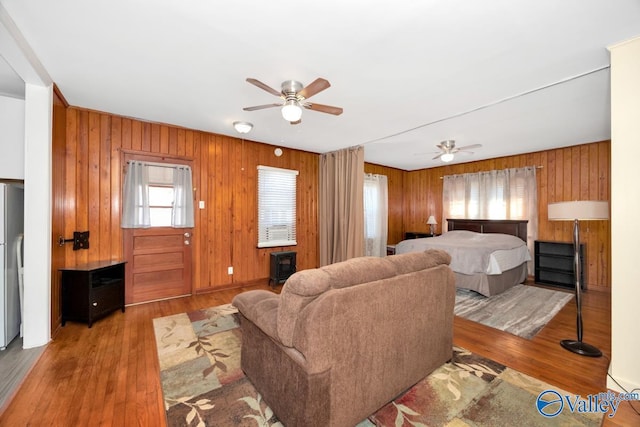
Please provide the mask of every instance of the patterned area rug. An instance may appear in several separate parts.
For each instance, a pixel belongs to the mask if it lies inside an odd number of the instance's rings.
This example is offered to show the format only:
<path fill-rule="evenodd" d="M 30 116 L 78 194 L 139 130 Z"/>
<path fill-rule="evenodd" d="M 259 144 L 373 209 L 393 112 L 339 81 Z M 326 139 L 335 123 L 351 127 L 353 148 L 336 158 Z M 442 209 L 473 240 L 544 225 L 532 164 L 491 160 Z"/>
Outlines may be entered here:
<path fill-rule="evenodd" d="M 237 311 L 230 304 L 197 311 L 153 319 L 168 426 L 253 426 L 278 427 L 282 425 L 239 368 L 241 339 Z M 600 426 L 601 416 L 577 415 L 565 410 L 556 418 L 546 419 L 536 411 L 536 398 L 543 390 L 552 389 L 566 393 L 540 381 L 460 348 L 454 348 L 454 358 L 405 393 L 361 422 L 357 427 L 388 426 L 507 426 L 565 425 Z"/>
<path fill-rule="evenodd" d="M 523 285 L 517 285 L 501 293 L 488 298 L 474 291 L 457 288 L 454 313 L 459 316 L 528 339 L 533 338 L 564 306 L 574 295 L 570 293 Z"/>

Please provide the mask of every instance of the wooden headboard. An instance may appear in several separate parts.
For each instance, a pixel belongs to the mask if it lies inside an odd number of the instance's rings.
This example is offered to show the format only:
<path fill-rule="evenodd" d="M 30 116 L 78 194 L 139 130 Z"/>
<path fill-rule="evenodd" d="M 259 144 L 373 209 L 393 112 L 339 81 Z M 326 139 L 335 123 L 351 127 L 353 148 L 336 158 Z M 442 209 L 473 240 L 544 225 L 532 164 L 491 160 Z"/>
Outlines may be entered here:
<path fill-rule="evenodd" d="M 482 233 L 499 233 L 513 235 L 527 242 L 527 226 L 528 220 L 485 220 L 463 219 L 447 219 L 448 225 L 448 231 L 457 230 L 467 230 Z"/>

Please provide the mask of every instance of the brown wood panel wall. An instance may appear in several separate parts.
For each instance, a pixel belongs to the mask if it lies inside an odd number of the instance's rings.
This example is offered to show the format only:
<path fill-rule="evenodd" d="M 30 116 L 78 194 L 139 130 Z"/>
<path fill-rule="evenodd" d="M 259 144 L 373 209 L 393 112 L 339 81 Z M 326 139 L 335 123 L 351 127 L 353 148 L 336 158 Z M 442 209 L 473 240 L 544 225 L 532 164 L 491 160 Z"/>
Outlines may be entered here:
<path fill-rule="evenodd" d="M 378 174 L 387 176 L 388 184 L 388 238 L 387 240 L 389 244 L 394 244 L 402 240 L 404 235 L 403 218 L 404 196 L 404 177 L 407 171 L 374 164 L 365 163 L 364 169 L 366 173 Z"/>
<path fill-rule="evenodd" d="M 68 266 L 101 259 L 119 259 L 123 257 L 122 232 L 120 228 L 122 161 L 122 150 L 159 155 L 184 157 L 194 161 L 195 201 L 205 201 L 205 209 L 197 209 L 193 243 L 194 249 L 193 274 L 195 292 L 202 292 L 238 286 L 269 278 L 269 253 L 278 250 L 296 250 L 299 269 L 318 267 L 318 154 L 284 148 L 282 157 L 275 157 L 272 146 L 237 138 L 142 121 L 78 108 L 71 107 L 54 114 L 67 124 L 54 132 L 54 224 L 62 224 L 66 238 L 76 231 L 90 230 L 90 250 L 74 251 L 66 244 L 61 255 L 54 253 L 53 272 L 61 265 Z M 442 224 L 442 175 L 533 165 L 542 166 L 538 171 L 539 239 L 571 241 L 571 224 L 547 221 L 546 207 L 549 202 L 585 198 L 609 200 L 609 140 L 590 144 L 409 172 L 372 164 L 365 164 L 365 172 L 388 175 L 389 181 L 389 244 L 401 241 L 405 231 L 427 231 L 426 219 L 432 214 L 436 216 L 439 232 Z M 268 249 L 257 249 L 256 210 L 257 164 L 300 170 L 298 185 L 298 246 Z M 583 223 L 582 238 L 588 247 L 587 284 L 588 289 L 610 290 L 610 228 L 608 222 Z M 56 272 L 52 281 L 52 304 L 59 307 L 59 285 Z M 59 321 L 59 311 L 52 310 L 52 322 Z M 227 275 L 228 266 L 234 266 L 234 276 Z M 62 138 L 66 145 L 55 145 Z"/>
<path fill-rule="evenodd" d="M 196 215 L 193 244 L 193 275 L 195 293 L 237 286 L 268 279 L 269 275 L 269 253 L 280 250 L 293 250 L 297 252 L 297 269 L 318 267 L 318 217 L 317 213 L 318 185 L 318 154 L 283 148 L 283 155 L 277 158 L 272 150 L 276 147 L 231 137 L 138 120 L 74 107 L 66 110 L 65 157 L 58 176 L 54 176 L 54 187 L 62 188 L 64 210 L 54 212 L 54 217 L 63 217 L 65 235 L 70 236 L 76 231 L 90 231 L 90 249 L 73 251 L 70 245 L 64 245 L 64 265 L 69 266 L 97 260 L 123 258 L 123 235 L 120 225 L 123 151 L 193 159 L 193 178 Z M 256 210 L 257 164 L 298 170 L 298 245 L 294 247 L 257 249 Z M 204 201 L 206 209 L 196 209 L 200 200 Z M 235 267 L 233 276 L 226 274 L 229 266 Z"/>
<path fill-rule="evenodd" d="M 547 221 L 547 204 L 554 202 L 576 200 L 610 200 L 610 140 L 586 144 L 519 155 L 510 156 L 407 172 L 404 178 L 404 209 L 403 222 L 405 230 L 416 231 L 427 231 L 426 219 L 431 213 L 437 217 L 439 232 L 442 224 L 442 176 L 449 175 L 528 166 L 541 166 L 537 171 L 538 196 L 539 240 L 572 241 L 572 222 Z M 611 248 L 610 225 L 607 220 L 581 223 L 581 240 L 587 247 L 586 285 L 588 289 L 610 292 L 611 280 Z"/>

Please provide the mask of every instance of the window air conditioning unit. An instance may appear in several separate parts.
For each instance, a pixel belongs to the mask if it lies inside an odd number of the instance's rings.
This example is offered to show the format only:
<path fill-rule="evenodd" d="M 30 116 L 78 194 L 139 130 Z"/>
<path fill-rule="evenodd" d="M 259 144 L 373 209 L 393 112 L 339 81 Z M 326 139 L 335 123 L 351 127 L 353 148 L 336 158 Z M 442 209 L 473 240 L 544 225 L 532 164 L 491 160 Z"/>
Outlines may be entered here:
<path fill-rule="evenodd" d="M 289 230 L 288 226 L 284 225 L 280 225 L 276 226 L 272 226 L 267 228 L 267 241 L 287 241 L 289 238 Z"/>

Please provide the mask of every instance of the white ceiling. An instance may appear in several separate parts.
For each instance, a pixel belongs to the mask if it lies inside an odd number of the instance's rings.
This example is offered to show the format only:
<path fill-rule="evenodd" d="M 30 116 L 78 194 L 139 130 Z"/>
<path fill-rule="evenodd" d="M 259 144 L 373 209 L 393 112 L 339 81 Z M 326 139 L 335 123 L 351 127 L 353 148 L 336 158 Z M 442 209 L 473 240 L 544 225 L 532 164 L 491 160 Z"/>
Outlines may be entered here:
<path fill-rule="evenodd" d="M 364 143 L 366 161 L 412 171 L 443 164 L 433 160 L 438 142 L 453 138 L 459 146 L 483 144 L 473 155 L 457 156 L 454 163 L 610 139 L 608 46 L 640 34 L 640 0 L 446 0 L 385 1 L 343 0 L 307 1 L 117 0 L 94 2 L 79 0 L 0 0 L 31 48 L 71 105 L 239 137 L 232 127 L 232 121 L 241 120 L 255 124 L 247 139 L 320 153 Z M 301 124 L 293 126 L 282 119 L 278 108 L 247 112 L 242 107 L 279 102 L 278 98 L 244 81 L 251 76 L 278 90 L 282 81 L 294 79 L 306 84 L 321 76 L 333 86 L 311 98 L 312 102 L 344 107 L 344 114 L 337 116 L 305 110 Z"/>

